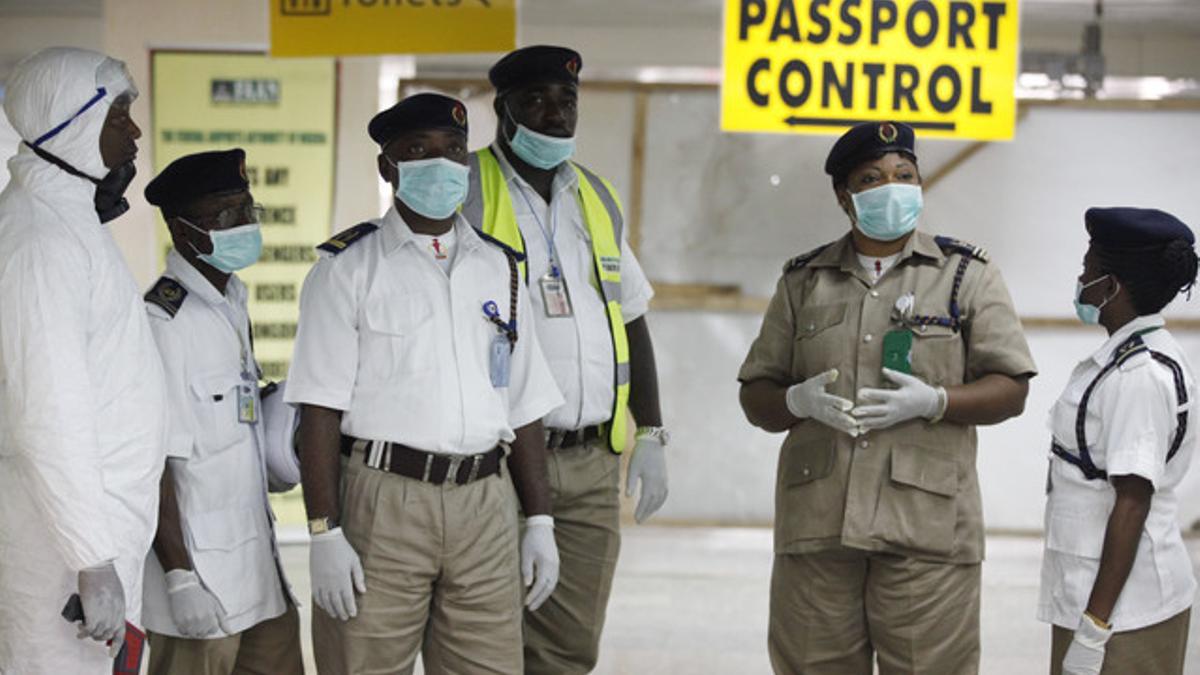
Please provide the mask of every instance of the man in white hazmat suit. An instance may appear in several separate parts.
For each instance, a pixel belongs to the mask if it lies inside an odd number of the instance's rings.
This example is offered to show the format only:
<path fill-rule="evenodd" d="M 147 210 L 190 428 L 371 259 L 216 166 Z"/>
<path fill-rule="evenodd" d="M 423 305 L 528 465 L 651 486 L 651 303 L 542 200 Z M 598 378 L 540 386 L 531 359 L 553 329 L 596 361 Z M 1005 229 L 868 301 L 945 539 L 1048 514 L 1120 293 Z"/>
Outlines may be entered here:
<path fill-rule="evenodd" d="M 104 222 L 123 210 L 121 193 L 131 178 L 139 130 L 129 117 L 129 105 L 137 91 L 122 63 L 90 51 L 56 48 L 35 53 L 18 64 L 9 79 L 4 110 L 23 142 L 8 164 L 12 179 L 0 196 L 0 463 L 0 673 L 26 675 L 45 673 L 84 675 L 111 672 L 112 660 L 103 644 L 112 639 L 114 648 L 124 639 L 124 621 L 140 624 L 142 566 L 156 527 L 159 478 L 164 461 L 165 396 L 162 373 L 140 292 Z M 71 593 L 79 593 L 85 618 L 77 629 L 59 614 Z"/>

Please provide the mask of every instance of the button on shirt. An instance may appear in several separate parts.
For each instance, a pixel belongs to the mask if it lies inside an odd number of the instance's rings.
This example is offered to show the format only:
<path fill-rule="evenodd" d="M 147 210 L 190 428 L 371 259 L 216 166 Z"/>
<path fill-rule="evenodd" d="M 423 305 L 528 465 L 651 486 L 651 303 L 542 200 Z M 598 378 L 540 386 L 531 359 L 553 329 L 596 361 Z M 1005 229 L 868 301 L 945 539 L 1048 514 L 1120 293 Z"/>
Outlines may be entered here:
<path fill-rule="evenodd" d="M 1132 569 L 1110 619 L 1116 631 L 1132 630 L 1161 622 L 1191 606 L 1196 584 L 1177 520 L 1178 496 L 1176 488 L 1185 475 L 1195 451 L 1197 418 L 1194 403 L 1197 393 L 1194 377 L 1184 351 L 1166 330 L 1160 314 L 1136 318 L 1112 335 L 1099 350 L 1076 366 L 1065 389 L 1049 413 L 1049 425 L 1056 441 L 1077 457 L 1076 418 L 1083 393 L 1110 360 L 1116 348 L 1137 332 L 1158 328 L 1141 336 L 1147 346 L 1175 360 L 1182 367 L 1189 406 L 1188 427 L 1181 447 L 1169 462 L 1166 456 L 1176 431 L 1179 407 L 1174 379 L 1169 369 L 1144 353 L 1130 358 L 1100 381 L 1089 399 L 1084 431 L 1092 461 L 1110 475 L 1137 475 L 1153 483 L 1154 492 Z M 1097 576 L 1108 519 L 1117 495 L 1109 480 L 1086 480 L 1078 467 L 1051 453 L 1045 522 L 1046 536 L 1038 614 L 1038 619 L 1071 629 L 1078 625 Z"/>
<path fill-rule="evenodd" d="M 427 451 L 449 454 L 476 454 L 515 438 L 513 430 L 538 420 L 563 402 L 538 346 L 529 295 L 523 283 L 518 285 L 518 339 L 512 356 L 509 387 L 492 387 L 488 356 L 499 329 L 485 317 L 483 304 L 494 301 L 504 322 L 510 319 L 510 270 L 507 257 L 497 246 L 483 240 L 460 216 L 454 224 L 457 250 L 448 275 L 422 247 L 394 207 L 377 223 L 381 229 L 363 237 L 338 255 L 321 258 L 307 276 L 301 298 L 301 315 L 285 400 L 293 404 L 310 404 L 343 411 L 341 431 L 353 437 L 394 442 Z"/>
<path fill-rule="evenodd" d="M 614 353 L 605 304 L 598 288 L 590 236 L 577 199 L 578 175 L 568 162 L 560 165 L 554 176 L 550 205 L 512 168 L 500 147 L 494 145 L 491 150 L 496 157 L 507 182 L 516 219 L 524 241 L 535 321 L 542 348 L 565 402 L 545 418 L 545 426 L 560 429 L 576 429 L 606 422 L 611 418 L 614 399 Z M 622 314 L 626 324 L 646 314 L 654 291 L 625 239 L 621 243 Z M 573 316 L 548 318 L 537 281 L 550 272 L 549 238 L 553 232 L 553 239 L 572 304 Z"/>
<path fill-rule="evenodd" d="M 278 564 L 264 459 L 261 424 L 239 422 L 238 386 L 249 381 L 258 411 L 257 366 L 251 351 L 246 287 L 235 275 L 230 277 L 223 295 L 194 267 L 173 250 L 168 254 L 166 276 L 176 280 L 189 292 L 173 319 L 159 306 L 147 303 L 151 326 L 166 372 L 169 412 L 167 454 L 174 481 L 186 545 L 194 567 L 204 586 L 216 595 L 227 616 L 225 624 L 235 634 L 284 613 L 287 607 Z M 168 635 L 180 636 L 172 618 L 161 564 L 152 550 L 147 559 L 145 589 L 145 619 L 148 629 Z"/>

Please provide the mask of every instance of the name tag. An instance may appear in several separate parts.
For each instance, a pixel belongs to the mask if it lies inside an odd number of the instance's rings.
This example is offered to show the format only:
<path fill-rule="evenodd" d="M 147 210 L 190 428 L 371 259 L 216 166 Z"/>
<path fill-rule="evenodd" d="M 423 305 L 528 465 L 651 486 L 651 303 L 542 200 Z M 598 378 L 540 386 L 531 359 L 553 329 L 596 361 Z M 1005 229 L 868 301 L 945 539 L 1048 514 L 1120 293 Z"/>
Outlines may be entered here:
<path fill-rule="evenodd" d="M 238 385 L 238 418 L 240 423 L 253 423 L 257 421 L 257 404 L 255 394 L 256 385 L 251 382 L 243 382 Z"/>
<path fill-rule="evenodd" d="M 565 280 L 562 276 L 544 275 L 539 281 L 539 284 L 544 306 L 545 315 L 549 318 L 571 317 L 572 313 L 571 303 Z"/>
<path fill-rule="evenodd" d="M 603 270 L 607 273 L 618 274 L 620 271 L 620 257 L 601 256 L 600 263 Z"/>
<path fill-rule="evenodd" d="M 489 368 L 491 384 L 495 388 L 507 388 L 509 385 L 511 365 L 510 341 L 505 334 L 496 334 L 491 341 L 489 351 Z"/>

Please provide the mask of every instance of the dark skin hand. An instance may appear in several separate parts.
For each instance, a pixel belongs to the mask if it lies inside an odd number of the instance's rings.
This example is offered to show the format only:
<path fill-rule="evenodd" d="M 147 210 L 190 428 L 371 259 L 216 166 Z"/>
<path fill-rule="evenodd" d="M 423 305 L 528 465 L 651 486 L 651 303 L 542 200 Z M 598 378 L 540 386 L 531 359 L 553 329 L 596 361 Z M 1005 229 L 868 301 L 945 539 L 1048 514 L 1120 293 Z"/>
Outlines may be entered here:
<path fill-rule="evenodd" d="M 1001 374 L 988 374 L 970 383 L 946 387 L 948 405 L 942 420 L 967 425 L 988 425 L 998 423 L 1021 414 L 1028 394 L 1028 377 L 1013 377 Z M 902 154 L 892 152 L 877 159 L 863 162 L 847 175 L 846 183 L 834 189 L 838 203 L 851 220 L 853 245 L 858 252 L 871 257 L 886 257 L 901 252 L 914 232 L 889 243 L 872 239 L 857 228 L 851 195 L 890 183 L 921 185 L 921 178 L 916 164 Z M 770 432 L 788 431 L 798 420 L 787 408 L 785 395 L 788 386 L 767 380 L 757 380 L 741 385 L 739 399 L 748 420 L 756 426 Z"/>
<path fill-rule="evenodd" d="M 175 249 L 219 291 L 224 295 L 230 274 L 224 272 L 199 259 L 198 254 L 212 254 L 213 244 L 209 237 L 184 223 L 181 218 L 204 232 L 228 229 L 254 222 L 253 199 L 248 189 L 230 192 L 206 195 L 186 205 L 180 213 L 166 219 Z"/>
<path fill-rule="evenodd" d="M 300 410 L 300 424 L 298 434 L 300 465 L 304 499 L 307 515 L 310 520 L 325 517 L 334 522 L 340 522 L 339 491 L 340 471 L 341 411 L 319 406 L 303 404 Z"/>
<path fill-rule="evenodd" d="M 160 483 L 159 523 L 153 543 L 154 550 L 164 571 L 169 571 L 177 569 L 188 570 L 193 569 L 185 546 L 170 460 L 168 461 L 163 472 Z"/>
<path fill-rule="evenodd" d="M 466 166 L 468 161 L 467 136 L 463 131 L 443 129 L 427 129 L 407 132 L 397 135 L 386 144 L 377 159 L 379 175 L 392 186 L 394 193 L 398 183 L 398 171 L 394 164 L 400 162 L 439 158 L 444 158 Z M 439 220 L 431 219 L 416 213 L 396 197 L 393 202 L 399 214 L 415 234 L 443 235 L 452 228 L 457 217 L 453 214 L 447 218 Z"/>
<path fill-rule="evenodd" d="M 511 166 L 548 204 L 551 200 L 551 192 L 556 168 L 545 170 L 533 166 L 521 160 L 511 148 L 508 139 L 513 137 L 517 130 L 518 123 L 536 132 L 561 138 L 574 137 L 578 116 L 578 88 L 572 84 L 553 82 L 531 84 L 505 93 L 495 99 L 494 108 L 498 118 L 498 125 L 496 139 Z"/>
<path fill-rule="evenodd" d="M 1151 505 L 1154 488 L 1148 480 L 1134 475 L 1110 476 L 1116 495 L 1116 500 L 1108 520 L 1098 573 L 1085 611 L 1102 621 L 1108 622 L 1117 601 L 1124 587 L 1136 558 L 1138 546 Z"/>
<path fill-rule="evenodd" d="M 141 130 L 131 118 L 130 109 L 133 98 L 126 93 L 116 98 L 110 107 L 101 130 L 99 141 L 101 157 L 106 167 L 111 169 L 134 160 L 137 154 L 136 140 L 142 136 Z"/>

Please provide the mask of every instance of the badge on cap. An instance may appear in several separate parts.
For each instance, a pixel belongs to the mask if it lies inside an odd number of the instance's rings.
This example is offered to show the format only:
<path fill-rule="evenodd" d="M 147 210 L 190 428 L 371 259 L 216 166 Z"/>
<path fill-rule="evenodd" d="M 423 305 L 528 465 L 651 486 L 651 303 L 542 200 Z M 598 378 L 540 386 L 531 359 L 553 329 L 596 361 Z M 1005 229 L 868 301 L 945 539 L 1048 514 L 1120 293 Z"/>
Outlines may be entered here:
<path fill-rule="evenodd" d="M 571 58 L 566 62 L 565 67 L 566 71 L 573 77 L 577 77 L 580 67 L 579 58 Z"/>
<path fill-rule="evenodd" d="M 451 114 L 454 121 L 456 123 L 460 126 L 465 128 L 467 123 L 466 111 L 464 107 L 460 102 L 453 107 Z"/>
<path fill-rule="evenodd" d="M 896 141 L 899 133 L 897 128 L 892 123 L 884 123 L 879 125 L 878 130 L 878 137 L 884 142 L 890 144 Z"/>

